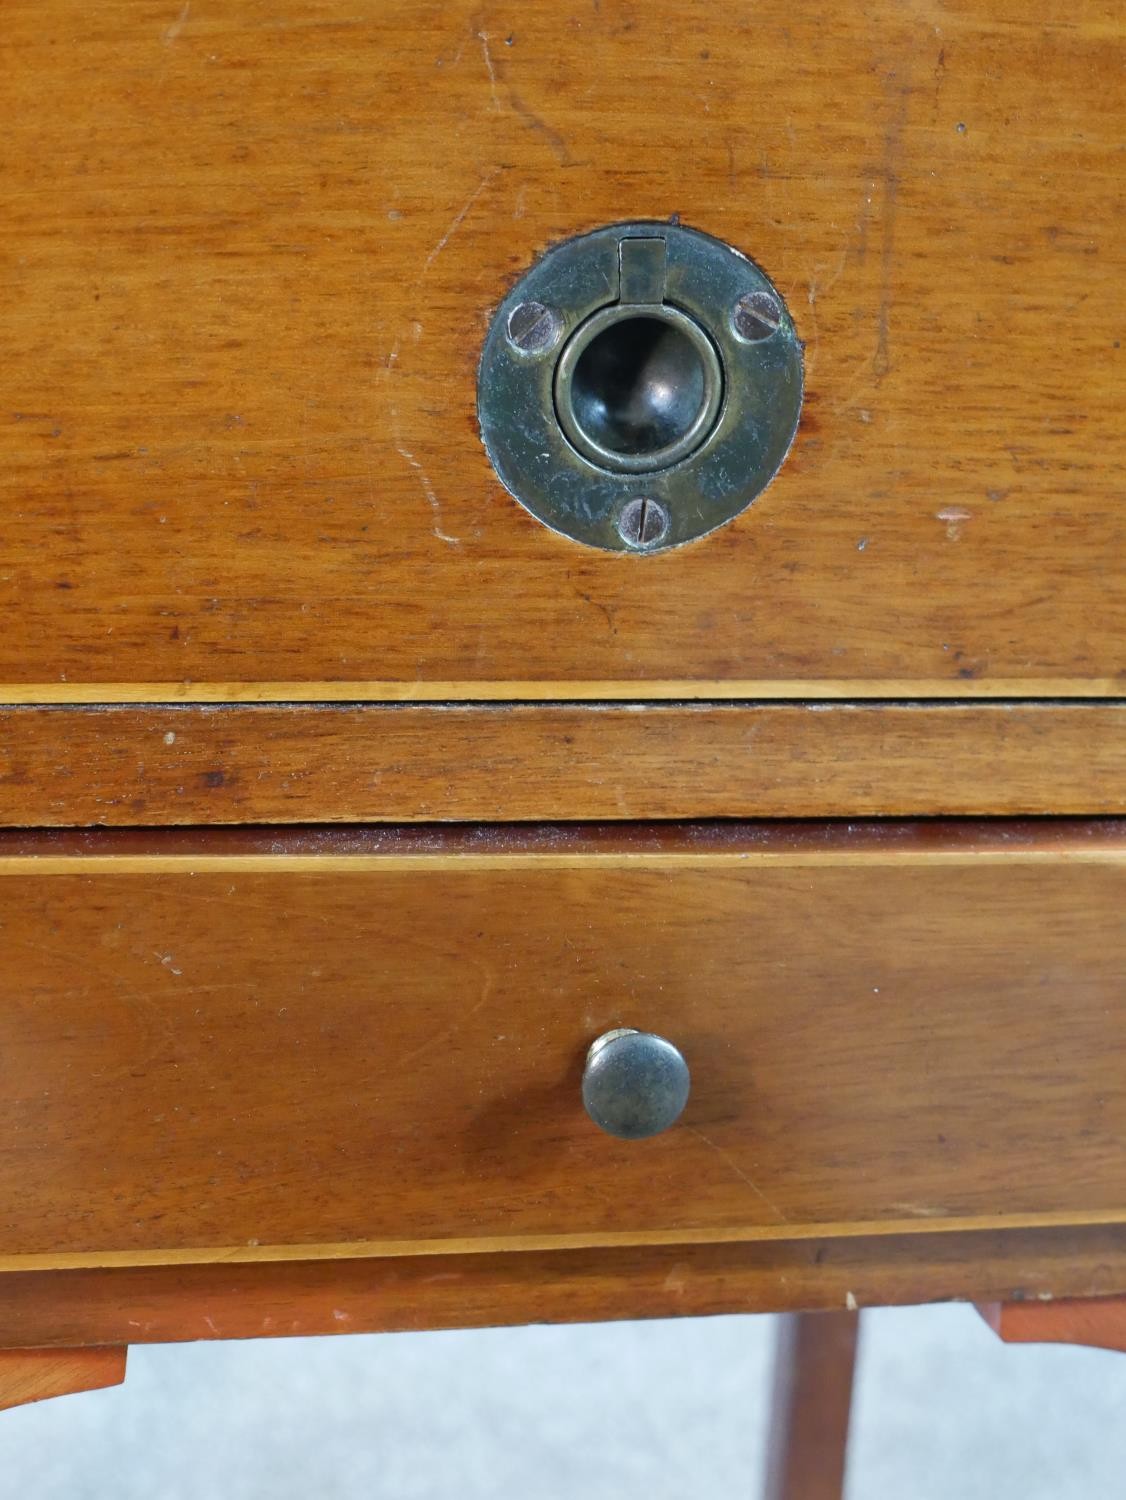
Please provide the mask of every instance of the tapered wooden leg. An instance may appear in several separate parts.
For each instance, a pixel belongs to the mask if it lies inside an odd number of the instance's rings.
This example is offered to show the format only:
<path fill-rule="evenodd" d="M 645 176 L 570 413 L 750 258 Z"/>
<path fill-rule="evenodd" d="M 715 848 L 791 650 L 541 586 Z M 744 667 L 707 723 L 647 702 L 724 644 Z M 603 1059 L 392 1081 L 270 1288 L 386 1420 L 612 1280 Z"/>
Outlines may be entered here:
<path fill-rule="evenodd" d="M 124 1380 L 127 1350 L 123 1347 L 94 1347 L 77 1349 L 0 1350 L 0 1410 L 53 1397 L 119 1385 Z"/>
<path fill-rule="evenodd" d="M 850 1312 L 787 1314 L 781 1318 L 776 1352 L 772 1416 L 768 1455 L 765 1500 L 842 1500 L 859 1320 L 858 1315 Z"/>

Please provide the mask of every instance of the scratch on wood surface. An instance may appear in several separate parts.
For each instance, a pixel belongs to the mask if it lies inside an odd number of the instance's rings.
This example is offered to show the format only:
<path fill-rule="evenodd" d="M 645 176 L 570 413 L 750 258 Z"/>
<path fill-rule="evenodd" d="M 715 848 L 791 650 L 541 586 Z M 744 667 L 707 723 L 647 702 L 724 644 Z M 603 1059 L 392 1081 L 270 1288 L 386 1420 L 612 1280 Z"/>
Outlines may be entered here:
<path fill-rule="evenodd" d="M 558 159 L 560 165 L 568 167 L 576 164 L 563 135 L 544 120 L 509 86 L 508 90 L 509 100 L 514 111 L 529 129 L 543 138 L 550 146 Z"/>
<path fill-rule="evenodd" d="M 876 383 L 880 383 L 891 367 L 890 324 L 891 299 L 895 274 L 894 257 L 899 185 L 899 162 L 911 88 L 908 82 L 898 84 L 894 73 L 887 81 L 898 89 L 884 141 L 883 178 L 884 185 L 881 218 L 882 230 L 879 303 L 877 318 L 877 337 L 873 371 Z"/>
<path fill-rule="evenodd" d="M 847 241 L 842 248 L 835 265 L 827 279 L 819 282 L 818 278 L 825 267 L 820 263 L 814 269 L 814 274 L 809 281 L 808 300 L 811 308 L 814 304 L 817 296 L 830 292 L 843 273 L 851 253 L 851 246 Z"/>
<path fill-rule="evenodd" d="M 299 444 L 301 460 L 304 473 L 307 478 L 313 477 L 315 469 L 309 441 L 309 398 L 307 393 L 303 399 L 299 427 Z"/>
<path fill-rule="evenodd" d="M 395 438 L 396 451 L 418 475 L 422 489 L 433 514 L 434 520 L 432 531 L 434 536 L 450 545 L 459 546 L 461 539 L 445 532 L 442 528 L 442 511 L 441 504 L 423 465 L 401 441 L 398 412 L 396 407 L 391 407 L 392 427 Z"/>
<path fill-rule="evenodd" d="M 492 182 L 501 170 L 497 167 L 482 179 L 450 223 L 445 232 L 426 257 L 419 278 L 420 282 L 455 234 L 477 200 Z"/>
<path fill-rule="evenodd" d="M 819 345 L 819 329 L 815 303 L 816 303 L 817 287 L 815 281 L 811 281 L 807 289 L 807 300 L 809 312 L 809 338 L 805 340 L 803 355 L 806 381 L 810 380 L 816 367 Z"/>
<path fill-rule="evenodd" d="M 962 507 L 956 506 L 947 506 L 936 512 L 935 518 L 945 523 L 947 538 L 952 541 L 956 541 L 960 539 L 962 532 L 962 524 L 972 519 L 972 512 Z"/>
<path fill-rule="evenodd" d="M 499 70 L 489 47 L 488 33 L 474 24 L 475 34 L 481 43 L 485 62 L 489 76 L 493 107 L 497 112 L 503 112 L 503 105 L 498 92 L 498 84 L 504 89 L 510 108 L 518 118 L 531 132 L 540 136 L 551 148 L 562 166 L 572 166 L 576 164 L 565 139 L 560 131 L 548 123 L 525 101 L 508 80 L 507 69 Z M 506 45 L 511 45 L 512 37 L 506 37 Z"/>
<path fill-rule="evenodd" d="M 934 90 L 934 118 L 938 118 L 940 95 L 945 76 L 946 68 L 945 45 L 940 46 L 933 72 Z M 936 26 L 936 34 L 941 37 L 941 33 Z"/>
<path fill-rule="evenodd" d="M 362 440 L 360 449 L 367 479 L 367 486 L 368 502 L 374 507 L 376 503 L 376 488 L 375 469 L 371 456 L 371 440 L 365 435 Z"/>
<path fill-rule="evenodd" d="M 844 243 L 834 263 L 819 263 L 815 265 L 807 287 L 807 302 L 809 310 L 809 337 L 806 342 L 804 357 L 807 377 L 811 376 L 816 367 L 819 345 L 819 327 L 816 306 L 817 299 L 831 291 L 844 273 L 851 260 L 855 259 L 858 264 L 863 264 L 867 249 L 868 222 L 871 210 L 872 196 L 866 193 L 853 233 Z M 850 400 L 835 403 L 834 409 L 851 404 Z M 827 279 L 821 280 L 822 273 L 829 270 Z"/>
<path fill-rule="evenodd" d="M 164 45 L 169 46 L 174 44 L 188 19 L 191 6 L 191 0 L 186 0 L 177 17 L 166 29 L 163 36 Z"/>
<path fill-rule="evenodd" d="M 488 34 L 483 30 L 476 33 L 481 43 L 484 60 L 489 79 L 493 112 L 500 112 L 501 105 L 497 90 L 497 77 L 489 47 Z"/>
<path fill-rule="evenodd" d="M 873 179 L 866 184 L 862 202 L 850 240 L 838 263 L 825 282 L 817 280 L 824 266 L 816 266 L 808 291 L 812 337 L 805 356 L 807 371 L 812 371 L 816 361 L 818 334 L 816 299 L 832 289 L 849 264 L 863 265 L 867 256 L 869 229 L 878 180 Z M 875 346 L 870 356 L 858 362 L 852 378 L 847 386 L 836 390 L 828 399 L 832 412 L 852 411 L 858 391 L 870 387 L 878 351 Z M 861 408 L 859 415 L 863 422 L 871 421 L 870 411 Z"/>
<path fill-rule="evenodd" d="M 729 1168 L 775 1216 L 778 1222 L 785 1224 L 789 1222 L 786 1216 L 742 1169 L 729 1153 L 708 1137 L 698 1127 L 686 1126 L 687 1130 L 694 1135 L 719 1156 Z"/>
<path fill-rule="evenodd" d="M 434 521 L 432 532 L 435 537 L 451 546 L 461 546 L 461 539 L 443 530 L 441 503 L 424 466 L 403 440 L 401 420 L 397 406 L 393 403 L 390 407 L 391 427 L 395 449 L 403 460 L 417 473 L 421 487 L 432 512 Z M 502 169 L 497 167 L 483 177 L 458 211 L 441 237 L 426 257 L 414 283 L 415 291 L 476 203 Z M 389 379 L 394 375 L 403 344 L 400 338 L 395 340 L 387 358 L 384 374 Z M 414 341 L 418 342 L 421 336 L 421 324 L 413 324 Z"/>
<path fill-rule="evenodd" d="M 495 971 L 484 963 L 477 964 L 481 977 L 481 992 L 475 1003 L 448 1026 L 429 1036 L 419 1045 L 398 1059 L 395 1065 L 400 1070 L 418 1061 L 421 1057 L 453 1036 L 490 1001 L 495 984 Z"/>
<path fill-rule="evenodd" d="M 396 450 L 400 455 L 417 473 L 424 493 L 434 515 L 433 534 L 439 539 L 453 545 L 460 545 L 460 539 L 441 530 L 442 520 L 441 505 L 431 482 L 421 462 L 402 443 L 396 443 Z"/>
<path fill-rule="evenodd" d="M 677 1296 L 682 1295 L 687 1286 L 690 1265 L 685 1262 L 677 1262 L 670 1270 L 664 1280 L 664 1289 Z"/>

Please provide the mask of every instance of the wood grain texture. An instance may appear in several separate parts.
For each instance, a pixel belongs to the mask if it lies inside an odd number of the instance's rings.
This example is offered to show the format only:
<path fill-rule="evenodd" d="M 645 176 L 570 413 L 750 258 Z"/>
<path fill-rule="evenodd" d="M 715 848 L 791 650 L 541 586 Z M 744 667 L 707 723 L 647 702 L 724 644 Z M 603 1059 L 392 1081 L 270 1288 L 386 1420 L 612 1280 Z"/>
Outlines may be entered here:
<path fill-rule="evenodd" d="M 859 1328 L 859 1314 L 848 1312 L 789 1313 L 780 1320 L 777 1332 L 774 1378 L 763 1500 L 842 1500 Z"/>
<path fill-rule="evenodd" d="M 70 1349 L 0 1349 L 0 1410 L 60 1396 L 109 1387 L 122 1383 L 125 1377 L 127 1349 L 123 1347 Z"/>
<path fill-rule="evenodd" d="M 952 1300 L 1107 1296 L 1126 1292 L 1126 1227 L 1117 1226 L 733 1244 L 301 1262 L 117 1268 L 0 1274 L 0 1347 L 153 1342 L 475 1327 L 890 1305 Z"/>
<path fill-rule="evenodd" d="M 703 818 L 1126 813 L 1126 705 L 649 705 L 642 707 L 547 705 L 531 707 L 296 706 L 15 709 L 0 713 L 0 824 L 8 826 L 138 825 L 302 821 Z"/>
<path fill-rule="evenodd" d="M 978 1303 L 978 1311 L 1003 1341 L 1013 1343 L 1063 1343 L 1126 1352 L 1126 1297 L 1064 1298 L 1058 1301 L 1008 1302 Z"/>
<path fill-rule="evenodd" d="M 315 837 L 318 854 L 224 854 L 175 836 L 12 836 L 8 847 L 91 851 L 8 855 L 0 861 L 0 1011 L 0 1265 L 18 1267 L 205 1259 L 414 1254 L 901 1232 L 1126 1219 L 1122 1182 L 1126 834 L 1115 823 L 1038 831 L 1000 823 L 982 831 L 727 828 L 632 834 L 523 835 L 466 830 L 449 841 L 428 830 L 430 853 L 395 854 L 391 835 Z M 600 1135 L 578 1103 L 582 1060 L 593 1037 L 623 1023 L 666 1034 L 683 1049 L 694 1075 L 693 1096 L 680 1126 L 640 1146 Z"/>
<path fill-rule="evenodd" d="M 331 0 L 246 1 L 218 12 L 169 0 L 8 0 L 0 109 L 5 135 L 0 468 L 4 522 L 0 675 L 8 698 L 244 696 L 389 697 L 549 697 L 687 694 L 820 695 L 1104 694 L 1122 690 L 1124 381 L 1118 340 L 1123 306 L 1121 16 L 1104 0 L 1029 9 L 1010 0 L 878 5 L 829 17 L 813 0 L 775 0 L 733 13 L 701 0 L 645 7 L 623 0 L 564 7 L 558 0 L 394 0 L 359 8 Z M 706 541 L 660 557 L 630 558 L 582 550 L 530 520 L 493 478 L 476 434 L 474 369 L 489 314 L 509 284 L 553 240 L 612 220 L 676 215 L 755 256 L 783 290 L 806 343 L 807 399 L 798 443 L 777 481 L 740 520 Z"/>

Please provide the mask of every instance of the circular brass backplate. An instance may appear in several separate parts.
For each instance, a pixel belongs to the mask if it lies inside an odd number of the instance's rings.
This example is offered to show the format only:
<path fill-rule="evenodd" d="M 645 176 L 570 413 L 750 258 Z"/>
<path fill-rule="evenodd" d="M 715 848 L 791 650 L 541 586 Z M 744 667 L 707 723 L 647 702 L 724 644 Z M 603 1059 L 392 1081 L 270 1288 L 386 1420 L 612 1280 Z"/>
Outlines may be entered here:
<path fill-rule="evenodd" d="M 611 226 L 555 246 L 517 282 L 494 316 L 479 365 L 478 404 L 482 437 L 490 460 L 506 488 L 540 521 L 576 541 L 614 551 L 654 553 L 696 539 L 735 517 L 768 485 L 786 456 L 796 431 L 802 400 L 802 347 L 781 296 L 761 269 L 731 246 L 698 231 L 667 223 L 643 221 Z"/>

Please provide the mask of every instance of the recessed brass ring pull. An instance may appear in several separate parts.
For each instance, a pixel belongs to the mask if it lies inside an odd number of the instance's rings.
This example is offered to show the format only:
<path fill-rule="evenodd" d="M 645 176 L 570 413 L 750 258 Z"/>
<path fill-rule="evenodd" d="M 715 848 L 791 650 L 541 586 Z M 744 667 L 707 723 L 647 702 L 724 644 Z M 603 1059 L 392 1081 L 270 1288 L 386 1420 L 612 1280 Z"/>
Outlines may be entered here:
<path fill-rule="evenodd" d="M 801 346 L 781 296 L 760 269 L 728 244 L 683 226 L 646 222 L 612 226 L 556 246 L 517 283 L 494 316 L 479 371 L 479 414 L 483 439 L 492 464 L 509 491 L 541 521 L 577 541 L 617 551 L 654 552 L 695 539 L 736 516 L 768 484 L 786 455 L 796 429 L 802 398 Z"/>
<path fill-rule="evenodd" d="M 715 423 L 723 396 L 723 375 L 717 351 L 705 331 L 688 315 L 669 305 L 617 305 L 599 310 L 573 333 L 556 366 L 554 388 L 556 412 L 566 437 L 577 450 L 595 464 L 614 471 L 638 473 L 668 468 L 701 447 Z"/>

